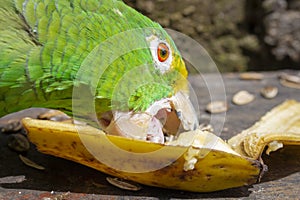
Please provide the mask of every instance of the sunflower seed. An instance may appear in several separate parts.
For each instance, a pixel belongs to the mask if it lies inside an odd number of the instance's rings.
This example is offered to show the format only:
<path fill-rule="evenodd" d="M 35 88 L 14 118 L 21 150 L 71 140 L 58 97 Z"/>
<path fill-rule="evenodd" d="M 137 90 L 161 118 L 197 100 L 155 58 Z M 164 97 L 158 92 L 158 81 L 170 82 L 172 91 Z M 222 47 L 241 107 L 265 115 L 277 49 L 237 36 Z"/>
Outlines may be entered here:
<path fill-rule="evenodd" d="M 41 170 L 45 170 L 46 169 L 42 166 L 35 163 L 29 159 L 25 157 L 20 154 L 19 157 L 24 164 L 28 166 L 33 167 L 33 168 Z"/>
<path fill-rule="evenodd" d="M 286 81 L 298 84 L 300 84 L 300 76 L 287 74 L 285 73 L 282 74 L 278 77 L 282 80 L 286 80 Z"/>
<path fill-rule="evenodd" d="M 278 88 L 276 87 L 271 86 L 267 86 L 263 88 L 262 88 L 260 92 L 261 92 L 261 95 L 267 99 L 271 99 L 275 97 L 276 97 L 276 96 L 278 93 Z"/>
<path fill-rule="evenodd" d="M 141 189 L 141 186 L 139 184 L 131 182 L 131 181 L 126 180 L 118 178 L 107 177 L 106 180 L 111 184 L 119 188 L 126 190 L 137 191 Z"/>
<path fill-rule="evenodd" d="M 283 86 L 296 89 L 300 89 L 300 76 L 287 74 L 288 73 L 283 73 L 278 77 L 280 78 L 280 82 Z"/>
<path fill-rule="evenodd" d="M 26 180 L 25 176 L 23 175 L 19 175 L 21 176 L 13 176 L 1 177 L 0 180 L 0 184 L 15 183 L 20 183 Z"/>
<path fill-rule="evenodd" d="M 247 104 L 251 102 L 255 99 L 254 95 L 251 94 L 247 91 L 244 90 L 240 91 L 233 96 L 232 102 L 237 105 L 243 105 Z"/>
<path fill-rule="evenodd" d="M 226 112 L 228 110 L 228 106 L 226 102 L 222 101 L 215 101 L 210 103 L 206 106 L 206 110 L 210 113 L 219 113 Z"/>
<path fill-rule="evenodd" d="M 283 86 L 295 89 L 300 89 L 300 84 L 291 82 L 283 79 L 281 79 L 280 82 Z"/>
<path fill-rule="evenodd" d="M 244 72 L 246 73 L 241 73 L 239 76 L 240 79 L 243 80 L 262 80 L 264 76 L 263 74 L 254 72 Z"/>

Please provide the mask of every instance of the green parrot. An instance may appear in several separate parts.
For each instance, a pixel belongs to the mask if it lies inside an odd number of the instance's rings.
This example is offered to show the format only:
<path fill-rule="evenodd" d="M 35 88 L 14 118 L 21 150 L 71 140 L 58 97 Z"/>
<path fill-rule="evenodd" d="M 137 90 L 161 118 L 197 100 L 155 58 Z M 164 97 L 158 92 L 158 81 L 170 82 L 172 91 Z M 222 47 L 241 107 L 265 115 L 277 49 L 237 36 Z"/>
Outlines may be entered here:
<path fill-rule="evenodd" d="M 0 117 L 9 113 L 32 107 L 42 107 L 60 110 L 76 117 L 96 120 L 107 133 L 118 132 L 119 135 L 157 142 L 164 142 L 164 135 L 169 131 L 164 126 L 170 113 L 174 112 L 186 130 L 196 129 L 198 123 L 197 118 L 190 103 L 187 90 L 187 71 L 183 60 L 172 39 L 161 26 L 118 0 L 2 0 L 0 7 Z M 143 128 L 136 128 L 136 135 L 129 122 Z M 113 124 L 119 124 L 117 129 Z M 121 128 L 123 123 L 125 128 Z"/>

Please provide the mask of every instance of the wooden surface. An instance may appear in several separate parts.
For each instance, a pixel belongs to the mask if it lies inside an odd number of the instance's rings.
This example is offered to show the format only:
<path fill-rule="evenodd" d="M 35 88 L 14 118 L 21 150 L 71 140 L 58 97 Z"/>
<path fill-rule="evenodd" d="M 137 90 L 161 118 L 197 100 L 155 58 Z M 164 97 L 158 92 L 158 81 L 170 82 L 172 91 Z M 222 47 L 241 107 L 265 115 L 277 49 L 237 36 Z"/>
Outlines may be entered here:
<path fill-rule="evenodd" d="M 211 199 L 216 198 L 239 199 L 243 198 L 260 199 L 300 199 L 300 147 L 294 146 L 286 147 L 268 156 L 264 155 L 263 159 L 270 169 L 263 177 L 260 183 L 248 187 L 244 187 L 209 193 L 194 193 L 170 190 L 143 186 L 143 189 L 137 192 L 125 191 L 114 187 L 106 182 L 107 175 L 73 162 L 41 154 L 34 149 L 33 145 L 26 156 L 45 167 L 46 171 L 39 171 L 24 165 L 19 159 L 17 153 L 10 151 L 6 145 L 7 135 L 0 134 L 0 177 L 25 175 L 26 180 L 20 183 L 0 184 L 0 200 L 5 199 L 41 199 L 44 197 L 55 197 L 55 195 L 65 195 L 64 199 L 121 199 L 125 196 L 129 199 L 168 199 L 173 198 L 183 199 L 190 198 L 194 199 L 203 198 Z M 280 85 L 278 78 L 279 72 L 270 72 L 264 73 L 264 79 L 260 81 L 243 81 L 238 79 L 238 74 L 224 74 L 223 79 L 225 84 L 226 96 L 222 95 L 222 84 L 216 74 L 208 74 L 201 76 L 193 76 L 189 78 L 197 97 L 196 99 L 200 109 L 200 121 L 203 123 L 211 123 L 216 130 L 216 134 L 225 139 L 229 138 L 250 126 L 269 110 L 287 99 L 294 99 L 300 101 L 300 90 L 285 87 Z M 229 111 L 225 114 L 215 114 L 212 116 L 204 111 L 206 104 L 210 102 L 211 95 L 215 101 L 226 98 L 229 104 Z M 252 103 L 242 106 L 236 106 L 231 103 L 231 99 L 234 93 L 240 90 L 247 90 L 257 97 Z M 275 99 L 267 100 L 260 96 L 259 92 L 261 88 L 268 85 L 272 85 L 278 87 L 279 93 Z M 289 73 L 300 74 L 300 71 L 289 71 Z M 210 93 L 205 85 L 210 85 Z"/>

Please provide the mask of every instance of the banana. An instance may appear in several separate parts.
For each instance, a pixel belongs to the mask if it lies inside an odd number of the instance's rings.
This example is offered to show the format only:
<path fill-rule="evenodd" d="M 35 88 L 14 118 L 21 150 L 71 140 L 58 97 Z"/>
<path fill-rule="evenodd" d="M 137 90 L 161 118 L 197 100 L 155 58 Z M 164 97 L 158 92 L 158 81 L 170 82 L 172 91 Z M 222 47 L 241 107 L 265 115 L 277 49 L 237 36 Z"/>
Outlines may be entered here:
<path fill-rule="evenodd" d="M 198 130 L 181 134 L 176 142 L 167 144 L 160 144 L 130 139 L 112 135 L 107 135 L 100 130 L 87 126 L 83 126 L 57 122 L 37 120 L 26 118 L 22 121 L 27 130 L 29 138 L 37 147 L 39 151 L 48 154 L 71 160 L 93 168 L 100 171 L 114 176 L 123 178 L 143 184 L 152 186 L 199 192 L 207 192 L 246 185 L 255 183 L 259 176 L 262 166 L 257 160 L 244 157 L 235 152 L 223 141 L 212 133 L 202 131 Z M 192 145 L 183 145 L 187 142 Z M 101 158 L 96 159 L 97 155 Z M 100 152 L 96 152 L 97 148 Z"/>
<path fill-rule="evenodd" d="M 254 184 L 258 181 L 266 168 L 262 163 L 260 157 L 265 146 L 269 147 L 267 153 L 281 148 L 283 144 L 300 144 L 300 103 L 295 101 L 287 101 L 266 114 L 262 119 L 253 126 L 232 138 L 227 143 L 212 133 L 206 131 L 198 130 L 182 133 L 176 140 L 162 144 L 148 142 L 106 134 L 102 131 L 87 125 L 75 125 L 75 124 L 25 118 L 22 121 L 27 131 L 30 141 L 34 143 L 40 152 L 74 161 L 111 175 L 146 185 L 165 188 L 197 192 L 208 192 Z"/>
<path fill-rule="evenodd" d="M 293 100 L 288 100 L 280 105 L 274 108 L 269 112 L 264 115 L 260 120 L 251 127 L 243 131 L 239 134 L 235 136 L 228 140 L 228 144 L 237 152 L 242 155 L 255 159 L 259 159 L 266 146 L 267 148 L 266 153 L 268 154 L 273 151 L 275 151 L 283 147 L 283 145 L 300 145 L 300 102 Z"/>

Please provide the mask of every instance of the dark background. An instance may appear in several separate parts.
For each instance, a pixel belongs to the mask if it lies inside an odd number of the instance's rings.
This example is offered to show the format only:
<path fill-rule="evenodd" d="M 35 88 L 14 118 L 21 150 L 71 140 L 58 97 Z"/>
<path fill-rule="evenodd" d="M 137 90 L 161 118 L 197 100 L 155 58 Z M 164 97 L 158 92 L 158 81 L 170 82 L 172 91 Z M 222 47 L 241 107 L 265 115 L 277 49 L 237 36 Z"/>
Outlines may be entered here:
<path fill-rule="evenodd" d="M 159 22 L 163 27 L 170 28 L 186 34 L 199 42 L 210 54 L 213 59 L 216 63 L 220 71 L 237 71 L 254 70 L 258 71 L 282 69 L 300 69 L 300 0 L 217 0 L 213 1 L 209 0 L 125 0 L 126 3 L 155 21 Z"/>

